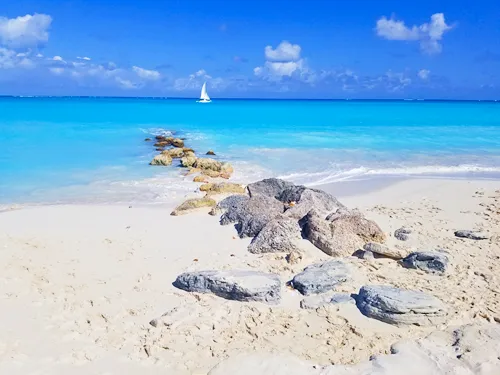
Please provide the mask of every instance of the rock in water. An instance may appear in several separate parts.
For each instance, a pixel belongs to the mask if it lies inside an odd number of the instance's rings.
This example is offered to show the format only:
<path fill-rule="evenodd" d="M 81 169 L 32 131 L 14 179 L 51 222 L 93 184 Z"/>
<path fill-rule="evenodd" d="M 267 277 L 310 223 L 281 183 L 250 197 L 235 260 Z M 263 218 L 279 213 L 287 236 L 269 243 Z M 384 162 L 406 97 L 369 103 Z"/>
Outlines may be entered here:
<path fill-rule="evenodd" d="M 175 209 L 171 214 L 173 216 L 177 216 L 181 215 L 186 214 L 194 210 L 199 208 L 210 207 L 216 207 L 216 201 L 210 198 L 204 197 L 202 198 L 198 198 L 190 199 L 184 202 Z"/>
<path fill-rule="evenodd" d="M 409 238 L 409 236 L 412 232 L 412 230 L 408 228 L 404 227 L 397 229 L 394 233 L 394 237 L 399 240 L 403 241 L 407 241 Z"/>
<path fill-rule="evenodd" d="M 284 208 L 282 203 L 273 198 L 265 196 L 254 196 L 247 200 L 242 204 L 229 207 L 225 213 L 221 217 L 220 224 L 225 225 L 233 223 L 237 223 L 236 227 L 241 238 L 242 237 L 253 237 L 257 235 L 267 223 L 279 215 L 283 213 Z"/>
<path fill-rule="evenodd" d="M 370 242 L 366 244 L 365 244 L 363 248 L 364 250 L 384 256 L 389 258 L 396 259 L 401 259 L 405 257 L 405 253 L 402 250 L 390 248 L 386 245 L 374 242 Z"/>
<path fill-rule="evenodd" d="M 195 164 L 194 167 L 203 170 L 210 170 L 218 172 L 220 172 L 222 167 L 222 163 L 219 161 L 213 159 L 207 158 L 199 158 Z"/>
<path fill-rule="evenodd" d="M 301 229 L 297 221 L 286 217 L 278 217 L 267 223 L 252 241 L 248 247 L 249 252 L 256 254 L 263 253 L 288 252 L 300 252 L 299 243 L 302 239 L 301 234 Z"/>
<path fill-rule="evenodd" d="M 413 252 L 402 260 L 402 265 L 407 268 L 419 269 L 429 273 L 444 273 L 447 269 L 449 260 L 445 253 L 438 252 Z"/>
<path fill-rule="evenodd" d="M 151 138 L 145 138 L 145 140 L 143 141 L 150 142 L 151 140 Z"/>
<path fill-rule="evenodd" d="M 243 301 L 258 301 L 272 303 L 278 303 L 281 297 L 281 283 L 278 275 L 254 271 L 238 270 L 232 270 L 230 271 L 212 271 L 190 272 L 179 275 L 173 285 L 178 288 L 189 292 L 212 293 L 220 297 L 232 300 Z"/>
<path fill-rule="evenodd" d="M 219 183 L 208 183 L 200 186 L 200 191 L 204 191 L 208 194 L 225 194 L 229 193 L 238 194 L 245 194 L 246 190 L 244 185 L 234 183 L 224 182 Z"/>
<path fill-rule="evenodd" d="M 194 155 L 188 155 L 181 158 L 181 166 L 186 168 L 191 167 L 196 163 L 197 159 Z"/>
<path fill-rule="evenodd" d="M 311 243 L 330 256 L 349 256 L 362 247 L 367 242 L 385 242 L 385 235 L 376 223 L 363 217 L 358 211 L 350 211 L 343 209 L 339 209 L 337 213 L 328 217 L 329 220 L 325 220 L 317 211 L 313 209 L 308 214 L 305 219 L 304 232 L 307 238 Z"/>
<path fill-rule="evenodd" d="M 213 150 L 209 150 L 206 154 L 207 155 L 215 156 L 216 155 L 214 151 Z"/>
<path fill-rule="evenodd" d="M 285 189 L 294 186 L 293 183 L 285 181 L 280 179 L 274 178 L 269 178 L 255 183 L 249 184 L 248 187 L 249 193 L 251 197 L 258 196 L 263 196 L 275 198 L 277 199 Z"/>
<path fill-rule="evenodd" d="M 435 297 L 421 292 L 401 289 L 389 286 L 374 285 L 372 286 L 363 286 L 360 290 L 357 300 L 357 306 L 362 313 L 367 316 L 391 324 L 412 324 L 421 326 L 441 323 L 447 314 L 445 305 Z"/>
<path fill-rule="evenodd" d="M 350 277 L 350 272 L 345 263 L 336 260 L 309 266 L 302 272 L 294 277 L 291 283 L 294 289 L 298 290 L 301 294 L 306 295 L 323 293 L 334 289 L 337 284 L 347 281 Z"/>
<path fill-rule="evenodd" d="M 215 207 L 210 211 L 210 215 L 217 216 L 215 215 L 221 214 L 225 212 L 230 209 L 235 211 L 239 211 L 244 204 L 250 199 L 248 196 L 242 195 L 234 195 L 224 199 L 218 203 L 216 207 Z"/>
<path fill-rule="evenodd" d="M 176 147 L 183 148 L 184 146 L 184 142 L 183 140 L 179 138 L 174 138 L 176 139 L 172 139 L 171 144 Z"/>
<path fill-rule="evenodd" d="M 208 178 L 205 176 L 200 175 L 195 177 L 194 176 L 193 182 L 206 183 L 208 183 Z"/>
<path fill-rule="evenodd" d="M 163 154 L 156 155 L 150 163 L 150 165 L 159 166 L 168 166 L 172 164 L 172 158 L 168 155 L 161 153 Z"/>
<path fill-rule="evenodd" d="M 465 238 L 475 240 L 485 240 L 489 238 L 489 236 L 483 233 L 475 231 L 467 230 L 459 230 L 454 233 L 456 237 Z"/>
<path fill-rule="evenodd" d="M 184 156 L 184 152 L 183 149 L 179 148 L 173 148 L 171 149 L 165 150 L 161 153 L 164 154 L 168 155 L 172 158 L 181 158 Z"/>

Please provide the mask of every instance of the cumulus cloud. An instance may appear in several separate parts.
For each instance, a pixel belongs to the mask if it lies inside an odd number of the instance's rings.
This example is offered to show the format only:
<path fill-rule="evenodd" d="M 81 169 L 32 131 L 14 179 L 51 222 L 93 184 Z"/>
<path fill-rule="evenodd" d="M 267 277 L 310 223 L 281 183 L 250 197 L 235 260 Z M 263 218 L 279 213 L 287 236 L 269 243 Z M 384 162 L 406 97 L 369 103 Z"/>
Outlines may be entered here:
<path fill-rule="evenodd" d="M 274 49 L 270 46 L 265 46 L 265 56 L 268 61 L 276 61 L 283 62 L 292 61 L 296 61 L 300 59 L 301 49 L 300 45 L 296 44 L 292 44 L 287 41 L 283 41 Z"/>
<path fill-rule="evenodd" d="M 60 56 L 54 56 L 53 59 L 55 61 L 62 61 L 60 62 L 64 61 L 62 57 Z"/>
<path fill-rule="evenodd" d="M 131 81 L 127 79 L 122 78 L 118 76 L 114 78 L 116 79 L 115 80 L 121 88 L 129 90 L 130 89 L 136 89 L 140 87 L 140 85 Z"/>
<path fill-rule="evenodd" d="M 0 40 L 2 44 L 11 48 L 26 48 L 38 46 L 47 42 L 49 38 L 49 34 L 48 30 L 50 27 L 52 19 L 49 15 L 41 14 L 28 15 L 10 19 L 5 17 L 0 17 Z"/>
<path fill-rule="evenodd" d="M 442 45 L 441 42 L 444 34 L 454 27 L 447 24 L 443 13 L 432 14 L 430 23 L 424 23 L 418 26 L 414 25 L 411 27 L 406 26 L 405 22 L 397 20 L 394 17 L 388 18 L 384 16 L 377 21 L 375 30 L 378 36 L 387 40 L 404 41 L 418 41 L 422 51 L 431 54 L 440 53 L 442 49 Z"/>
<path fill-rule="evenodd" d="M 35 66 L 34 61 L 30 58 L 28 53 L 17 53 L 13 50 L 6 48 L 0 47 L 0 69 L 6 69 L 23 68 L 21 69 L 31 68 Z"/>
<path fill-rule="evenodd" d="M 158 80 L 162 77 L 161 76 L 159 72 L 155 70 L 148 70 L 137 66 L 133 66 L 133 71 L 140 77 L 146 80 L 150 80 L 154 81 Z"/>
<path fill-rule="evenodd" d="M 91 58 L 87 57 L 78 57 L 76 58 L 80 60 L 91 61 Z"/>
<path fill-rule="evenodd" d="M 417 74 L 419 78 L 423 80 L 427 80 L 429 78 L 430 72 L 429 70 L 425 69 L 421 69 Z"/>

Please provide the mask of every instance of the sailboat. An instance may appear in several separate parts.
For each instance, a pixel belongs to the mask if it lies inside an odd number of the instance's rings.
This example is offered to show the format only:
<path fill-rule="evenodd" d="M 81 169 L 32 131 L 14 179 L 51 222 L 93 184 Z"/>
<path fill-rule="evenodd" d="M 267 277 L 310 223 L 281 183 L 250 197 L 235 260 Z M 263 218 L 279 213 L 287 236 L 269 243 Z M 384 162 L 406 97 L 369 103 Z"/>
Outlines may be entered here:
<path fill-rule="evenodd" d="M 206 82 L 205 82 L 202 87 L 201 91 L 200 98 L 197 102 L 202 103 L 210 103 L 211 101 L 211 100 L 207 92 L 206 87 Z"/>

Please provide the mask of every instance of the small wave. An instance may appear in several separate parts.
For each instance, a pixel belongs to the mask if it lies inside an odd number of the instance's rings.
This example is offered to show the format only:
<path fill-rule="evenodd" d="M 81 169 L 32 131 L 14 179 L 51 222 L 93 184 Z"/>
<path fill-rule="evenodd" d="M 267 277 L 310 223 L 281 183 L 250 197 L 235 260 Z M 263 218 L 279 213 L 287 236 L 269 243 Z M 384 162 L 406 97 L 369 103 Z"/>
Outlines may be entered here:
<path fill-rule="evenodd" d="M 358 167 L 343 171 L 330 171 L 306 173 L 295 173 L 279 176 L 279 178 L 292 181 L 296 183 L 301 183 L 305 185 L 318 185 L 349 180 L 363 179 L 372 176 L 399 176 L 403 177 L 408 176 L 445 176 L 459 175 L 471 173 L 488 174 L 500 174 L 500 167 L 489 167 L 463 164 L 456 166 L 421 166 L 405 167 L 383 168 L 376 168 Z"/>
<path fill-rule="evenodd" d="M 164 128 L 140 128 L 140 130 L 144 133 L 149 135 L 160 136 L 173 136 L 174 132 L 169 130 L 165 130 Z"/>

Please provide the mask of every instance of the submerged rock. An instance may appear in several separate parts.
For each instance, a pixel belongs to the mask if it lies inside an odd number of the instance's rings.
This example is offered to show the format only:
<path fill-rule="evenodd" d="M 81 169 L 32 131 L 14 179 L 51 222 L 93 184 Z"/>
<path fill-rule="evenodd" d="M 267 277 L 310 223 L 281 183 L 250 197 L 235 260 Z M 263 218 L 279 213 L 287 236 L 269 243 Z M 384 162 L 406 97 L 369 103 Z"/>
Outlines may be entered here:
<path fill-rule="evenodd" d="M 278 303 L 281 297 L 281 281 L 277 275 L 254 271 L 238 270 L 233 270 L 229 271 L 210 271 L 190 272 L 179 275 L 173 285 L 178 288 L 189 292 L 208 293 L 212 293 L 220 297 L 232 300 L 243 301 L 258 301 L 272 303 Z"/>
<path fill-rule="evenodd" d="M 242 237 L 253 237 L 257 235 L 267 223 L 279 215 L 283 213 L 283 204 L 275 199 L 264 196 L 254 196 L 242 203 L 244 204 L 229 207 L 225 213 L 221 217 L 220 223 L 224 225 L 236 223 L 236 228 L 241 238 Z"/>
<path fill-rule="evenodd" d="M 150 165 L 159 166 L 168 166 L 172 164 L 172 158 L 168 155 L 161 153 L 163 154 L 156 155 L 150 163 Z"/>
<path fill-rule="evenodd" d="M 301 234 L 301 229 L 297 221 L 286 217 L 277 217 L 267 223 L 252 241 L 248 247 L 249 252 L 256 254 L 263 253 L 288 252 L 296 252 L 300 251 L 299 243 L 302 239 Z"/>
<path fill-rule="evenodd" d="M 311 265 L 304 269 L 304 271 L 295 276 L 291 282 L 294 289 L 298 290 L 301 294 L 306 295 L 323 293 L 334 289 L 337 284 L 347 281 L 350 277 L 350 272 L 346 264 L 341 261 L 336 260 L 323 263 Z"/>
<path fill-rule="evenodd" d="M 485 240 L 490 238 L 487 234 L 481 232 L 468 230 L 459 230 L 454 233 L 456 237 L 465 238 L 475 240 Z"/>
<path fill-rule="evenodd" d="M 442 322 L 447 314 L 445 305 L 437 298 L 422 292 L 401 289 L 390 286 L 376 285 L 362 287 L 357 298 L 357 306 L 362 313 L 367 316 L 391 324 L 410 324 L 422 326 L 427 325 L 438 324 Z"/>
<path fill-rule="evenodd" d="M 394 232 L 394 237 L 399 240 L 403 241 L 407 241 L 409 238 L 409 236 L 412 232 L 411 228 L 401 227 Z"/>
<path fill-rule="evenodd" d="M 150 138 L 144 138 L 146 139 L 143 141 L 149 142 L 153 140 Z"/>
<path fill-rule="evenodd" d="M 190 199 L 184 202 L 172 211 L 171 216 L 177 216 L 188 213 L 194 210 L 199 208 L 212 207 L 216 207 L 216 201 L 212 199 L 207 197 L 197 198 Z"/>
<path fill-rule="evenodd" d="M 311 243 L 330 256 L 349 256 L 368 242 L 385 242 L 385 235 L 376 223 L 363 217 L 358 211 L 348 211 L 344 209 L 339 209 L 335 215 L 330 215 L 328 220 L 323 219 L 315 210 L 311 210 L 305 218 L 304 234 Z"/>
<path fill-rule="evenodd" d="M 439 252 L 414 252 L 402 260 L 402 265 L 407 268 L 419 269 L 429 273 L 444 273 L 447 269 L 449 260 L 446 254 Z"/>

